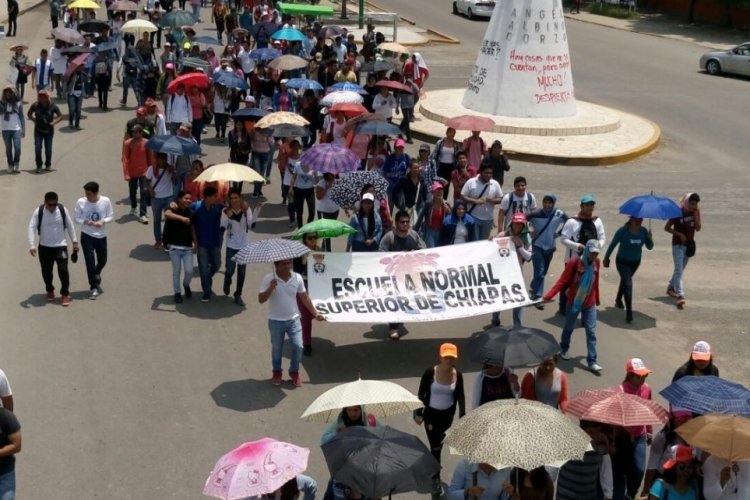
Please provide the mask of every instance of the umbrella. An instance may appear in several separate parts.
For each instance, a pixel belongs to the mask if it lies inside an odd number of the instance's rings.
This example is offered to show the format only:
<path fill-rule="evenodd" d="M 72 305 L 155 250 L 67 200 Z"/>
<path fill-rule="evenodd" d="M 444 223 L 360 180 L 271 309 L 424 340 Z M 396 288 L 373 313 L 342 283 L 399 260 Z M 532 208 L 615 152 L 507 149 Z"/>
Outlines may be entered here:
<path fill-rule="evenodd" d="M 496 468 L 516 467 L 529 470 L 545 465 L 573 460 L 581 459 L 589 446 L 591 438 L 570 419 L 558 410 L 540 402 L 521 399 L 519 400 L 500 400 L 487 403 L 469 412 L 448 430 L 444 443 L 449 446 L 451 453 L 464 455 L 469 461 L 477 463 L 487 463 Z"/>
<path fill-rule="evenodd" d="M 232 114 L 233 119 L 247 120 L 251 120 L 256 121 L 265 116 L 269 114 L 269 112 L 258 108 L 241 108 Z"/>
<path fill-rule="evenodd" d="M 280 124 L 266 128 L 271 131 L 271 135 L 278 138 L 281 137 L 301 137 L 310 135 L 310 130 L 306 127 L 301 126 L 292 124 Z"/>
<path fill-rule="evenodd" d="M 221 71 L 213 76 L 214 82 L 222 85 L 226 87 L 241 90 L 245 90 L 249 88 L 249 86 L 246 81 L 246 80 L 236 75 L 235 73 L 227 71 Z"/>
<path fill-rule="evenodd" d="M 84 37 L 79 33 L 75 30 L 68 28 L 63 28 L 59 27 L 52 30 L 52 34 L 55 39 L 58 39 L 71 44 L 80 44 L 84 43 Z"/>
<path fill-rule="evenodd" d="M 253 37 L 257 39 L 262 29 L 268 37 L 272 35 L 280 28 L 276 24 L 272 22 L 265 21 L 253 24 L 250 31 Z"/>
<path fill-rule="evenodd" d="M 28 46 L 24 44 L 16 44 L 12 46 L 11 46 L 9 50 L 12 52 L 14 52 L 19 49 L 24 50 L 28 50 Z"/>
<path fill-rule="evenodd" d="M 228 500 L 259 496 L 274 492 L 284 484 L 306 470 L 309 456 L 309 449 L 268 438 L 264 438 L 259 440 L 245 443 L 225 455 L 218 460 L 206 481 L 203 491 L 204 495 Z"/>
<path fill-rule="evenodd" d="M 305 410 L 300 418 L 309 422 L 316 422 L 327 423 L 336 419 L 343 408 L 354 406 L 365 405 L 368 412 L 378 417 L 386 417 L 398 414 L 409 413 L 424 406 L 418 397 L 399 385 L 390 381 L 368 380 L 359 380 L 339 385 L 325 392 L 316 398 Z M 328 219 L 320 219 L 304 226 L 296 232 L 294 237 L 300 239 L 304 233 L 315 233 L 320 237 L 335 237 L 355 231 L 351 226 L 342 222 Z M 338 223 L 335 227 L 330 226 L 331 223 Z"/>
<path fill-rule="evenodd" d="M 668 412 L 655 401 L 645 399 L 635 395 L 622 392 L 619 388 L 599 390 L 584 390 L 575 395 L 568 403 L 567 413 L 582 420 L 586 420 L 624 427 L 650 425 L 662 425 L 668 421 Z"/>
<path fill-rule="evenodd" d="M 333 238 L 345 235 L 355 234 L 356 230 L 349 225 L 339 220 L 327 219 L 319 219 L 303 226 L 291 236 L 295 239 L 302 239 L 305 234 L 311 233 L 316 235 L 320 238 Z M 422 406 L 421 403 L 417 408 Z M 367 403 L 369 408 L 370 403 Z M 354 406 L 352 405 L 344 405 L 347 406 Z"/>
<path fill-rule="evenodd" d="M 316 81 L 311 79 L 297 78 L 287 80 L 287 87 L 301 90 L 305 90 L 310 89 L 315 91 L 319 91 L 325 89 L 322 85 Z"/>
<path fill-rule="evenodd" d="M 370 113 L 368 112 L 348 119 L 345 125 L 344 129 L 344 133 L 347 134 L 360 124 L 371 121 L 387 122 L 384 116 L 380 114 L 376 113 Z"/>
<path fill-rule="evenodd" d="M 385 121 L 370 120 L 361 123 L 356 126 L 355 131 L 356 134 L 385 135 L 391 135 L 396 136 L 401 134 L 402 132 L 399 127 Z"/>
<path fill-rule="evenodd" d="M 203 70 L 205 73 L 209 72 L 211 68 L 210 63 L 198 57 L 187 57 L 179 60 L 179 64 L 183 67 L 199 69 Z"/>
<path fill-rule="evenodd" d="M 108 41 L 93 47 L 93 52 L 97 53 L 104 52 L 110 50 L 116 50 L 120 42 L 112 40 L 114 41 Z"/>
<path fill-rule="evenodd" d="M 384 199 L 387 197 L 388 183 L 380 174 L 372 171 L 365 171 L 363 172 L 353 172 L 342 176 L 338 179 L 334 181 L 333 185 L 329 191 L 329 196 L 331 200 L 343 209 L 353 209 L 361 198 L 360 193 L 365 184 L 372 184 L 375 188 L 375 198 Z"/>
<path fill-rule="evenodd" d="M 440 466 L 423 442 L 415 436 L 387 427 L 371 427 L 353 426 L 340 433 L 321 447 L 332 478 L 359 492 L 369 498 L 389 497 L 393 494 L 414 491 L 421 493 L 431 493 L 433 484 L 432 477 L 439 472 Z"/>
<path fill-rule="evenodd" d="M 181 28 L 183 26 L 196 24 L 197 20 L 192 13 L 179 9 L 175 9 L 161 16 L 159 23 L 159 26 L 163 28 L 168 28 L 174 30 Z"/>
<path fill-rule="evenodd" d="M 141 10 L 138 5 L 138 4 L 132 1 L 128 0 L 119 0 L 112 3 L 108 9 L 112 11 L 126 11 L 137 12 Z"/>
<path fill-rule="evenodd" d="M 659 393 L 674 406 L 682 408 L 701 415 L 712 413 L 733 414 L 750 417 L 750 391 L 743 386 L 714 376 L 686 376 L 672 383 Z"/>
<path fill-rule="evenodd" d="M 339 82 L 329 87 L 328 91 L 351 91 L 365 94 L 368 92 L 360 85 L 355 83 L 347 82 Z"/>
<path fill-rule="evenodd" d="M 303 126 L 308 126 L 309 122 L 305 118 L 298 114 L 291 112 L 280 111 L 271 113 L 264 117 L 256 123 L 256 127 L 263 128 L 273 127 L 274 125 L 287 124 Z"/>
<path fill-rule="evenodd" d="M 193 87 L 197 87 L 200 89 L 205 89 L 209 87 L 210 83 L 208 78 L 204 73 L 197 72 L 189 73 L 179 76 L 170 82 L 167 87 L 167 92 L 172 95 L 176 90 L 176 89 L 180 84 L 184 85 L 186 89 Z"/>
<path fill-rule="evenodd" d="M 192 44 L 193 43 L 201 44 L 214 45 L 220 46 L 224 44 L 217 39 L 213 37 L 207 36 L 196 36 L 191 39 Z"/>
<path fill-rule="evenodd" d="M 250 52 L 249 57 L 257 61 L 269 61 L 278 58 L 283 54 L 278 49 L 270 48 L 261 48 L 259 49 L 255 49 Z"/>
<path fill-rule="evenodd" d="M 341 36 L 346 32 L 344 28 L 337 26 L 331 25 L 333 26 L 325 26 L 321 28 L 318 34 L 318 38 L 327 38 Z"/>
<path fill-rule="evenodd" d="M 235 28 L 232 32 L 233 35 L 238 38 L 244 37 L 248 36 L 249 33 L 247 29 L 241 28 Z"/>
<path fill-rule="evenodd" d="M 90 54 L 85 53 L 77 56 L 72 60 L 69 63 L 66 68 L 63 78 L 66 80 L 80 67 L 85 64 Z"/>
<path fill-rule="evenodd" d="M 98 33 L 105 29 L 109 29 L 110 28 L 109 24 L 105 21 L 95 19 L 91 20 L 84 21 L 78 24 L 78 30 L 84 32 L 94 32 Z"/>
<path fill-rule="evenodd" d="M 88 54 L 94 52 L 92 48 L 80 45 L 76 45 L 67 47 L 59 51 L 63 54 Z"/>
<path fill-rule="evenodd" d="M 245 181 L 250 182 L 263 182 L 264 178 L 254 170 L 246 165 L 231 163 L 222 163 L 210 167 L 203 171 L 195 180 L 197 182 L 207 182 L 222 181 L 241 182 Z"/>
<path fill-rule="evenodd" d="M 122 26 L 121 31 L 128 33 L 133 33 L 138 34 L 146 32 L 149 33 L 158 31 L 159 28 L 156 25 L 149 21 L 144 19 L 134 19 L 127 22 Z"/>
<path fill-rule="evenodd" d="M 349 117 L 359 116 L 368 112 L 367 108 L 365 108 L 362 104 L 350 103 L 337 103 L 330 107 L 329 112 L 342 112 Z"/>
<path fill-rule="evenodd" d="M 393 70 L 395 66 L 392 62 L 383 60 L 376 60 L 365 63 L 361 68 L 361 71 L 367 73 L 377 73 L 383 71 L 388 71 Z"/>
<path fill-rule="evenodd" d="M 384 52 L 390 52 L 400 54 L 410 54 L 409 49 L 402 45 L 394 42 L 385 42 L 377 46 L 377 49 Z"/>
<path fill-rule="evenodd" d="M 482 117 L 470 115 L 461 115 L 456 117 L 451 118 L 446 122 L 446 126 L 457 130 L 480 131 L 493 131 L 495 126 L 494 120 Z"/>
<path fill-rule="evenodd" d="M 620 206 L 619 213 L 633 217 L 664 220 L 682 216 L 682 209 L 676 202 L 669 198 L 651 194 L 634 196 Z"/>
<path fill-rule="evenodd" d="M 750 460 L 750 419 L 741 416 L 712 414 L 695 418 L 679 426 L 675 431 L 690 445 L 723 459 L 733 462 Z"/>
<path fill-rule="evenodd" d="M 560 351 L 559 343 L 554 336 L 540 329 L 521 327 L 515 327 L 510 329 L 498 328 L 493 328 L 472 338 L 467 346 L 471 359 L 477 362 L 506 367 L 521 367 L 538 365 L 545 359 L 556 354 Z"/>
<path fill-rule="evenodd" d="M 66 6 L 69 8 L 78 9 L 99 9 L 101 6 L 96 2 L 92 0 L 76 0 Z"/>
<path fill-rule="evenodd" d="M 364 100 L 362 96 L 357 92 L 345 91 L 336 91 L 328 94 L 320 100 L 320 105 L 329 107 L 337 103 L 348 103 L 361 104 Z"/>
<path fill-rule="evenodd" d="M 289 260 L 302 256 L 310 252 L 309 248 L 300 242 L 286 239 L 267 239 L 248 244 L 235 254 L 232 260 L 239 264 L 260 263 L 271 263 L 280 261 Z"/>
<path fill-rule="evenodd" d="M 306 67 L 309 64 L 307 60 L 301 57 L 293 55 L 283 55 L 274 59 L 268 63 L 268 67 L 281 71 L 289 71 Z"/>
<path fill-rule="evenodd" d="M 303 153 L 300 157 L 300 162 L 314 171 L 324 173 L 340 174 L 355 171 L 360 167 L 361 163 L 360 158 L 350 149 L 330 143 L 321 143 L 313 146 Z"/>
<path fill-rule="evenodd" d="M 409 86 L 394 80 L 381 80 L 377 82 L 376 81 L 375 85 L 380 87 L 384 87 L 388 88 L 397 92 L 408 93 L 413 93 L 413 89 Z"/>
<path fill-rule="evenodd" d="M 146 143 L 147 148 L 162 153 L 172 154 L 180 156 L 189 155 L 196 155 L 201 153 L 200 145 L 191 138 L 169 135 L 160 135 L 152 138 Z"/>
<path fill-rule="evenodd" d="M 285 28 L 277 31 L 272 34 L 271 38 L 278 40 L 297 41 L 303 41 L 307 38 L 305 34 L 298 29 L 290 28 Z"/>

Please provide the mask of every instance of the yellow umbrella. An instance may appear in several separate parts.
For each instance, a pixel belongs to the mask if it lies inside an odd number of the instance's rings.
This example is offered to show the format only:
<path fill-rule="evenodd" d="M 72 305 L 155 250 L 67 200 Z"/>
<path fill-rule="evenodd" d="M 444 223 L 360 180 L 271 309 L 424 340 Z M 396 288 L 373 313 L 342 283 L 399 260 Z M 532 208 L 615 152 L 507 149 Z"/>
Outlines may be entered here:
<path fill-rule="evenodd" d="M 149 33 L 158 31 L 158 27 L 151 22 L 147 20 L 143 19 L 134 19 L 127 22 L 121 27 L 121 31 L 128 33 L 134 33 L 139 34 L 145 32 Z"/>
<path fill-rule="evenodd" d="M 76 0 L 68 5 L 68 8 L 83 9 L 98 9 L 102 6 L 96 2 L 92 0 Z"/>
<path fill-rule="evenodd" d="M 268 114 L 259 120 L 255 125 L 256 128 L 266 128 L 284 124 L 304 126 L 308 126 L 309 122 L 302 116 L 292 112 L 285 112 L 281 111 Z"/>
<path fill-rule="evenodd" d="M 195 180 L 197 182 L 205 182 L 224 181 L 241 182 L 245 181 L 250 182 L 264 182 L 264 178 L 250 167 L 245 165 L 232 163 L 222 163 L 210 167 L 203 171 Z"/>
<path fill-rule="evenodd" d="M 733 462 L 750 460 L 750 419 L 741 416 L 720 414 L 711 414 L 695 418 L 679 426 L 676 431 L 687 443 L 720 458 Z"/>
<path fill-rule="evenodd" d="M 385 42 L 377 46 L 377 50 L 391 52 L 401 54 L 410 54 L 410 50 L 404 46 L 400 44 L 393 42 Z"/>

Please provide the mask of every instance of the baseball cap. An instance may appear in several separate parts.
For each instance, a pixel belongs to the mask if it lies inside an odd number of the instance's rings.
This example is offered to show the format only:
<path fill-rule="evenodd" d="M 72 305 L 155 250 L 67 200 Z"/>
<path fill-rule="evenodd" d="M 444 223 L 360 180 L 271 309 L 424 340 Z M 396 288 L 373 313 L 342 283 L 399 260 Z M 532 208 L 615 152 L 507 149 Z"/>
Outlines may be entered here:
<path fill-rule="evenodd" d="M 679 463 L 691 462 L 695 456 L 694 450 L 690 446 L 679 444 L 670 447 L 670 457 L 663 465 L 663 469 L 670 469 Z"/>
<path fill-rule="evenodd" d="M 395 146 L 396 148 L 401 147 L 405 147 L 405 142 L 404 140 L 399 138 L 400 139 L 396 139 L 395 144 Z"/>
<path fill-rule="evenodd" d="M 374 195 L 371 193 L 364 193 L 362 196 L 362 201 L 368 200 L 374 202 Z"/>
<path fill-rule="evenodd" d="M 692 351 L 691 357 L 693 360 L 710 361 L 712 357 L 712 352 L 710 344 L 704 341 L 699 341 L 694 344 Z"/>
<path fill-rule="evenodd" d="M 174 64 L 172 63 L 167 63 L 165 67 L 166 67 L 167 70 L 173 70 L 174 68 Z"/>
<path fill-rule="evenodd" d="M 424 144 L 424 143 L 420 145 L 419 150 L 420 151 L 430 151 L 430 147 L 428 144 Z"/>
<path fill-rule="evenodd" d="M 457 346 L 451 343 L 442 343 L 439 350 L 440 357 L 449 357 L 458 358 L 458 351 Z"/>
<path fill-rule="evenodd" d="M 192 124 L 188 122 L 182 122 L 179 128 L 185 131 L 191 131 L 192 129 Z"/>
<path fill-rule="evenodd" d="M 596 200 L 594 196 L 590 194 L 584 194 L 581 199 L 580 202 L 582 204 L 592 203 L 596 203 Z"/>
<path fill-rule="evenodd" d="M 439 182 L 434 182 L 431 187 L 431 191 L 435 192 L 443 189 L 443 185 Z"/>
<path fill-rule="evenodd" d="M 249 95 L 247 95 L 244 100 L 246 102 L 256 103 L 255 102 L 255 98 L 253 96 Z"/>
<path fill-rule="evenodd" d="M 630 358 L 626 363 L 626 373 L 635 373 L 636 375 L 643 376 L 647 375 L 652 372 L 646 366 L 644 362 L 639 358 Z"/>
<path fill-rule="evenodd" d="M 586 244 L 586 248 L 589 252 L 590 253 L 600 253 L 601 251 L 601 246 L 599 241 L 595 239 L 590 239 Z"/>
<path fill-rule="evenodd" d="M 527 216 L 522 212 L 516 212 L 513 214 L 512 221 L 514 223 L 524 223 L 524 225 L 527 221 Z"/>

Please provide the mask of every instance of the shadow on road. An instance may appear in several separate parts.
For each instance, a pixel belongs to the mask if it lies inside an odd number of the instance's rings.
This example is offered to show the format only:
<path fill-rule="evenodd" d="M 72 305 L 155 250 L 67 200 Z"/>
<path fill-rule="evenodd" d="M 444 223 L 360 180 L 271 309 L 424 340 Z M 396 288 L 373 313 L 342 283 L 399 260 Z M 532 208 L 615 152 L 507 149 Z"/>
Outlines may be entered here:
<path fill-rule="evenodd" d="M 130 251 L 129 257 L 144 262 L 165 262 L 170 260 L 168 253 L 161 249 L 154 249 L 150 244 L 140 244 Z"/>
<path fill-rule="evenodd" d="M 19 303 L 20 307 L 27 309 L 47 306 L 60 307 L 61 298 L 58 290 L 55 290 L 56 296 L 54 301 L 47 301 L 45 293 L 34 294 Z M 70 291 L 70 298 L 74 301 L 88 300 L 89 294 L 89 290 L 82 290 L 80 291 Z"/>
<path fill-rule="evenodd" d="M 612 307 L 608 307 L 598 313 L 598 321 L 599 321 L 614 328 L 618 328 L 628 330 L 640 331 L 655 328 L 656 326 L 656 318 L 646 314 L 636 311 L 633 312 L 634 321 L 629 324 L 625 321 L 625 311 Z"/>
<path fill-rule="evenodd" d="M 200 302 L 201 294 L 200 287 L 197 288 L 193 290 L 193 296 L 189 299 L 184 299 L 183 304 L 175 304 L 173 295 L 168 295 L 154 298 L 152 303 L 151 310 L 161 312 L 176 312 L 192 318 L 205 319 L 222 319 L 237 315 L 245 311 L 246 309 L 237 305 L 233 301 L 233 297 L 213 296 L 208 304 Z"/>
<path fill-rule="evenodd" d="M 211 396 L 217 406 L 240 412 L 250 412 L 275 407 L 287 396 L 281 387 L 277 387 L 271 386 L 268 379 L 263 380 L 247 379 L 243 380 L 228 381 L 221 384 L 211 391 Z"/>

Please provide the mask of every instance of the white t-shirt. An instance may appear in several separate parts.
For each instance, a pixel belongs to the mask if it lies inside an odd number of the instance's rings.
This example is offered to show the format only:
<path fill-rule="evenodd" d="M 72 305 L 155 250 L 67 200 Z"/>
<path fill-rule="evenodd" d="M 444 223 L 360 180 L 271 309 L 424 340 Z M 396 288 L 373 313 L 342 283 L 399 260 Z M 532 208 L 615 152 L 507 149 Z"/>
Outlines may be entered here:
<path fill-rule="evenodd" d="M 316 209 L 321 212 L 331 213 L 339 210 L 339 206 L 334 202 L 330 198 L 327 191 L 322 199 L 316 199 Z M 326 181 L 322 179 L 317 183 L 317 187 L 325 189 L 326 185 Z"/>
<path fill-rule="evenodd" d="M 223 210 L 220 222 L 220 226 L 227 229 L 227 247 L 236 250 L 241 249 L 248 244 L 250 240 L 249 236 L 249 232 L 253 223 L 257 219 L 260 209 L 256 208 L 254 211 L 248 210 L 246 214 L 242 214 L 240 220 L 230 219 Z"/>
<path fill-rule="evenodd" d="M 704 480 L 703 493 L 707 500 L 747 500 L 750 496 L 750 462 L 746 461 L 741 462 L 737 462 L 735 467 L 733 463 L 715 456 L 711 456 L 707 458 L 702 467 Z M 721 469 L 729 467 L 731 471 L 729 480 L 722 489 L 720 482 Z"/>
<path fill-rule="evenodd" d="M 100 196 L 97 202 L 89 202 L 87 198 L 83 197 L 78 199 L 75 207 L 75 220 L 81 227 L 81 233 L 97 238 L 103 238 L 107 236 L 107 224 L 113 221 L 114 217 L 113 207 L 109 198 L 104 196 Z M 95 222 L 102 221 L 106 224 L 100 227 L 91 226 L 82 224 L 86 221 L 90 221 Z"/>
<path fill-rule="evenodd" d="M 346 138 L 344 131 L 344 127 L 346 126 L 346 121 L 339 123 L 334 119 L 332 123 L 332 119 L 330 115 L 326 115 L 324 119 L 323 127 L 322 131 L 330 135 L 331 133 L 332 139 L 331 143 L 340 146 L 344 146 Z"/>
<path fill-rule="evenodd" d="M 294 188 L 303 189 L 310 189 L 315 187 L 315 181 L 314 172 L 305 168 L 299 160 L 289 160 L 289 165 L 293 167 L 293 173 L 296 177 Z"/>
<path fill-rule="evenodd" d="M 454 244 L 458 244 L 466 242 L 469 236 L 467 227 L 463 221 L 457 221 L 454 239 Z"/>
<path fill-rule="evenodd" d="M 255 62 L 250 56 L 250 51 L 245 51 L 243 48 L 239 53 L 237 57 L 240 63 L 242 70 L 245 74 L 251 73 L 255 68 Z"/>
<path fill-rule="evenodd" d="M 519 196 L 513 191 L 504 195 L 499 208 L 505 211 L 505 228 L 507 229 L 510 225 L 512 221 L 512 214 L 519 212 L 521 212 L 527 215 L 536 208 L 537 204 L 536 200 L 533 194 L 527 191 L 523 196 Z"/>
<path fill-rule="evenodd" d="M 299 317 L 296 299 L 297 294 L 306 292 L 302 276 L 293 271 L 290 279 L 287 282 L 277 277 L 276 273 L 269 273 L 263 279 L 260 286 L 260 292 L 266 291 L 269 287 L 272 280 L 277 279 L 277 286 L 267 301 L 268 305 L 267 319 L 271 320 L 282 321 L 287 321 L 295 319 Z"/>
<path fill-rule="evenodd" d="M 492 178 L 486 188 L 479 175 L 468 180 L 461 190 L 461 195 L 476 199 L 480 198 L 480 193 L 482 199 L 487 199 L 502 198 L 503 194 L 499 183 Z M 494 216 L 494 205 L 486 203 L 484 204 L 475 206 L 471 212 L 471 216 L 476 219 L 484 221 L 493 220 Z M 467 209 L 471 209 L 474 205 L 467 201 Z"/>
<path fill-rule="evenodd" d="M 146 177 L 149 181 L 154 192 L 155 198 L 168 198 L 173 196 L 173 175 L 167 170 L 160 171 L 158 175 L 154 175 L 153 166 L 149 166 L 146 173 Z M 158 180 L 160 176 L 162 180 Z"/>
<path fill-rule="evenodd" d="M 7 397 L 12 395 L 12 390 L 6 375 L 2 369 L 0 369 L 0 397 Z M 0 401 L 0 408 L 4 407 L 3 406 L 2 401 Z"/>
<path fill-rule="evenodd" d="M 561 239 L 566 248 L 565 261 L 569 260 L 574 256 L 578 255 L 578 243 L 584 244 L 587 242 L 579 242 L 579 233 L 582 222 L 571 216 L 565 223 L 561 232 Z M 597 231 L 597 238 L 602 248 L 605 248 L 606 237 L 602 218 L 598 217 L 594 220 L 594 224 Z"/>
<path fill-rule="evenodd" d="M 396 101 L 394 97 L 391 93 L 384 97 L 380 92 L 374 97 L 372 106 L 375 113 L 382 115 L 386 119 L 392 118 L 393 111 L 395 110 L 397 106 Z"/>
<path fill-rule="evenodd" d="M 5 104 L 3 111 L 3 116 L 7 115 L 8 118 L 2 120 L 2 125 L 1 127 L 3 131 L 23 131 L 19 109 L 22 111 L 22 104 L 18 103 L 15 112 L 13 106 L 9 104 Z"/>

